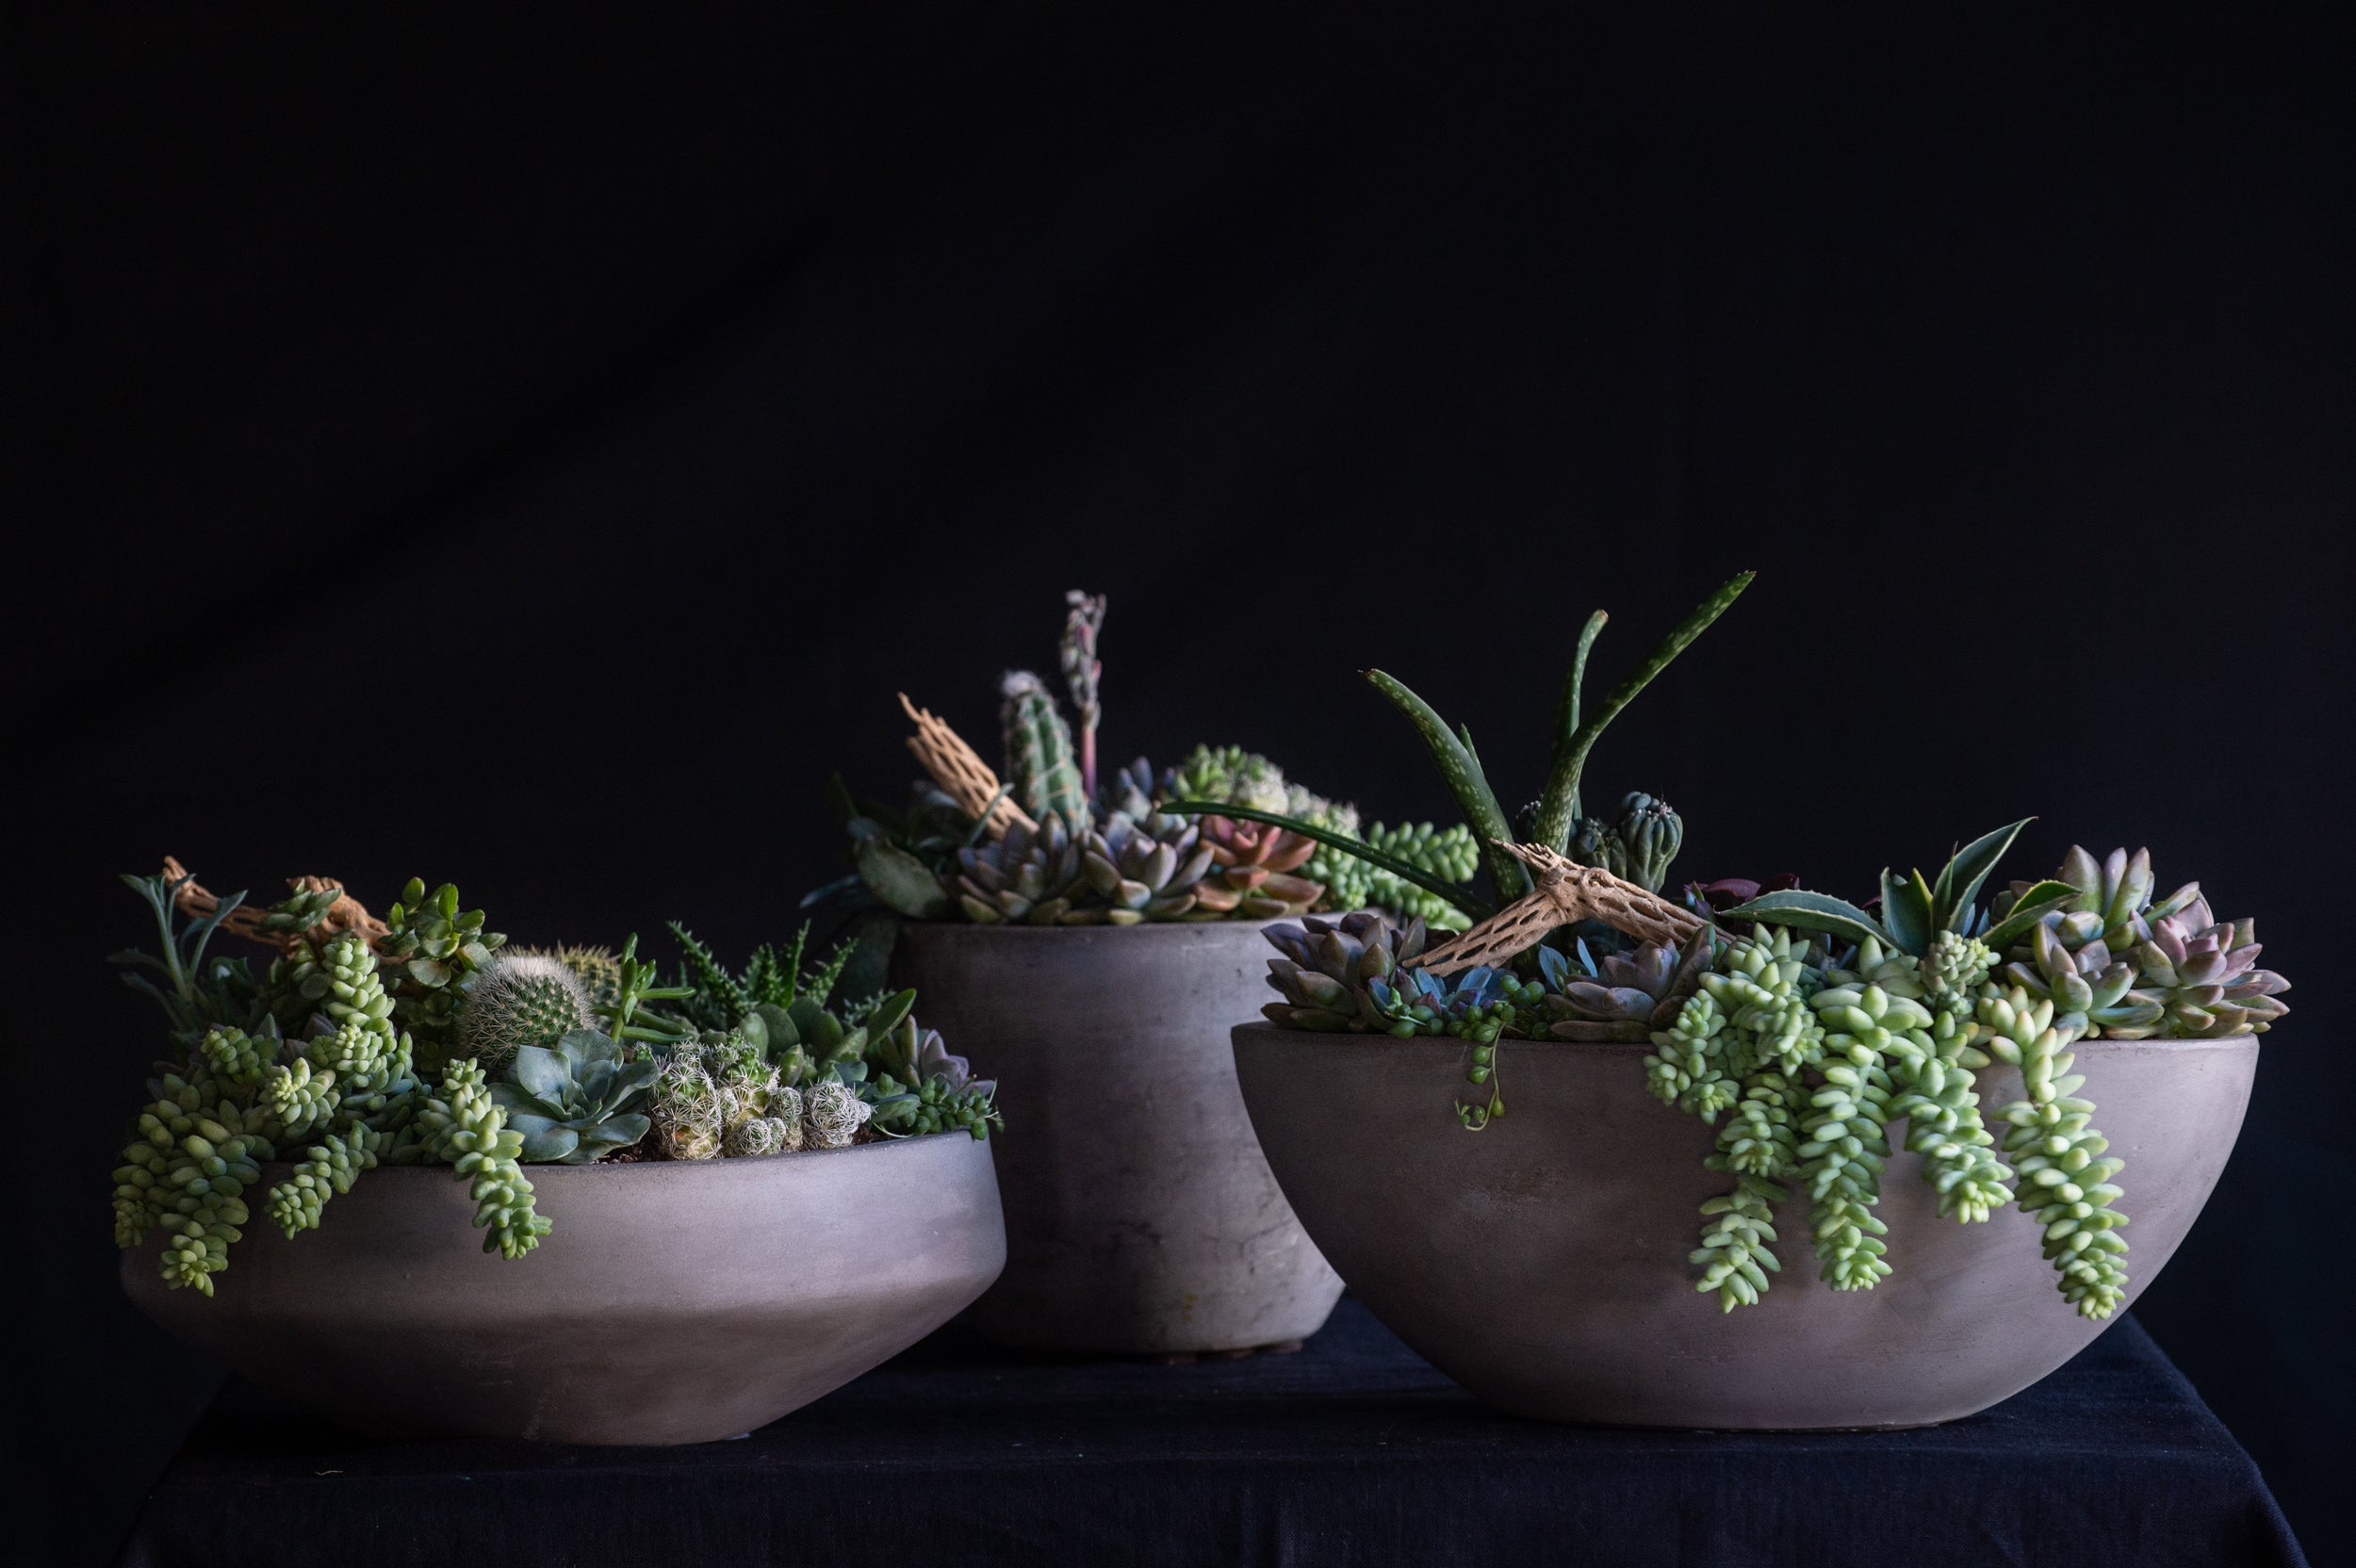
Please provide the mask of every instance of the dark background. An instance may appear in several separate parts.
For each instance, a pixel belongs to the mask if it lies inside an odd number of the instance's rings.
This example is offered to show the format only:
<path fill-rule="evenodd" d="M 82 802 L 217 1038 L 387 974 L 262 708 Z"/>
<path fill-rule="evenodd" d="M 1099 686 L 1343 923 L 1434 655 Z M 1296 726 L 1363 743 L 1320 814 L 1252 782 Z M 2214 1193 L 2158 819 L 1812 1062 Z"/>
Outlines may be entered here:
<path fill-rule="evenodd" d="M 376 23 L 292 5 L 11 12 L 0 35 L 7 205 L 8 771 L 26 789 L 12 822 L 10 1047 L 18 1070 L 11 1268 L 26 1542 L 39 1560 L 101 1561 L 212 1381 L 114 1290 L 105 1177 L 157 1031 L 98 959 L 149 934 L 113 874 L 177 854 L 219 890 L 331 873 L 380 909 L 410 874 L 454 881 L 518 939 L 611 940 L 681 915 L 730 951 L 791 930 L 800 892 L 843 867 L 820 792 L 835 767 L 880 792 L 902 788 L 900 689 L 986 740 L 1003 667 L 1051 664 L 1064 588 L 1108 592 L 1105 745 L 1113 758 L 1236 740 L 1381 817 L 1444 816 L 1448 803 L 1407 727 L 1354 675 L 1383 665 L 1476 731 L 1501 795 L 1537 792 L 1555 684 L 1587 610 L 1613 612 L 1595 669 L 1605 685 L 1714 581 L 1756 567 L 1754 590 L 1605 740 L 1590 798 L 1647 787 L 1685 813 L 1684 875 L 1792 871 L 1847 893 L 1999 822 L 2037 813 L 2005 872 L 2041 873 L 2069 843 L 2151 845 L 2165 886 L 2198 875 L 2227 916 L 2253 912 L 2297 1011 L 2270 1039 L 2245 1135 L 2205 1217 L 2138 1313 L 2257 1456 L 2321 1562 L 2356 1549 L 2334 1440 L 2345 1419 L 2347 902 L 2349 634 L 2336 540 L 2356 516 L 2356 216 L 2349 49 L 2318 11 L 2177 20 L 2148 8 L 1837 12 L 1679 6 L 1525 17 L 1157 9 L 1150 22 L 1036 7 L 623 11 L 510 6 Z"/>

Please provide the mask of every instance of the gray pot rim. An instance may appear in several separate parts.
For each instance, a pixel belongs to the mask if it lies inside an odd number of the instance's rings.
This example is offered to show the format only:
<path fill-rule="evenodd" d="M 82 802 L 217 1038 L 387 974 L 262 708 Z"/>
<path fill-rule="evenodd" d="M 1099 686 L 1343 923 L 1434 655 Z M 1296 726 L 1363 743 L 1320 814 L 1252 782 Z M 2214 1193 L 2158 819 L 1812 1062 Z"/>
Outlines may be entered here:
<path fill-rule="evenodd" d="M 617 1162 L 602 1161 L 569 1164 L 563 1162 L 524 1163 L 519 1166 L 526 1177 L 536 1183 L 545 1172 L 626 1171 L 644 1168 L 682 1170 L 727 1167 L 744 1168 L 777 1161 L 796 1161 L 808 1158 L 856 1154 L 899 1145 L 911 1145 L 932 1138 L 971 1135 L 960 1129 L 932 1134 L 919 1134 L 831 1149 L 810 1149 L 761 1155 L 719 1156 L 709 1160 L 658 1160 Z M 455 1180 L 454 1168 L 444 1163 L 368 1167 L 370 1181 L 385 1176 L 431 1176 L 443 1180 Z M 299 1162 L 280 1159 L 258 1163 L 264 1171 L 282 1170 L 292 1173 Z"/>
<path fill-rule="evenodd" d="M 1289 1028 L 1265 1019 L 1238 1021 L 1230 1027 L 1236 1031 L 1252 1030 L 1300 1038 L 1305 1042 L 1410 1047 L 1428 1040 L 1432 1046 L 1460 1050 L 1471 1042 L 1448 1036 L 1398 1037 L 1377 1032 L 1326 1031 Z M 2107 1037 L 2073 1041 L 2067 1049 L 2073 1053 L 2088 1049 L 2118 1048 L 2217 1049 L 2261 1039 L 2258 1033 L 2247 1031 L 2226 1037 L 2117 1038 Z M 1540 1047 L 1566 1052 L 1609 1055 L 1648 1053 L 1654 1048 L 1647 1042 L 1584 1041 L 1546 1038 L 1501 1037 L 1494 1043 L 1500 1047 Z"/>

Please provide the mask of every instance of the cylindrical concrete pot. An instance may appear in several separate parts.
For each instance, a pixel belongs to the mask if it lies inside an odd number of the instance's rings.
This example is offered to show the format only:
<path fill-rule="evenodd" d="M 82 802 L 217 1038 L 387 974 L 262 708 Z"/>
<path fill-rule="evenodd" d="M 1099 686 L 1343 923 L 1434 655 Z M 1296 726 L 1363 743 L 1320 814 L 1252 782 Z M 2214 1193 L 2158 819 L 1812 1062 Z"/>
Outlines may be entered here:
<path fill-rule="evenodd" d="M 909 923 L 899 938 L 894 969 L 920 995 L 921 1016 L 1001 1083 L 1008 1123 L 995 1142 L 1007 1221 L 1007 1268 L 974 1310 L 978 1327 L 1003 1344 L 1072 1351 L 1143 1354 L 1242 1350 L 1300 1340 L 1323 1326 L 1342 1284 L 1297 1222 L 1260 1151 L 1237 1088 L 1228 1028 L 1261 1006 L 1269 948 L 1252 922 L 1074 927 Z"/>
<path fill-rule="evenodd" d="M 1850 1429 L 1928 1425 L 1977 1413 L 2047 1376 L 2102 1331 L 2060 1298 L 2037 1224 L 2014 1206 L 1969 1227 L 1939 1216 L 1916 1155 L 1898 1153 L 1884 1175 L 1880 1208 L 1893 1274 L 1870 1292 L 1836 1293 L 1818 1280 L 1802 1196 L 1778 1208 L 1780 1272 L 1759 1304 L 1726 1314 L 1693 1284 L 1700 1204 L 1730 1181 L 1702 1167 L 1714 1132 L 1646 1092 L 1642 1046 L 1506 1041 L 1498 1049 L 1505 1114 L 1473 1135 L 1450 1112 L 1463 1070 L 1461 1041 L 1306 1033 L 1251 1023 L 1233 1030 L 1240 1082 L 1266 1152 L 1308 1232 L 1377 1315 L 1436 1366 L 1499 1409 L 1546 1419 L 1622 1425 L 1724 1429 Z M 2233 1147 L 2254 1074 L 2258 1043 L 2248 1036 L 2220 1040 L 2086 1041 L 2074 1049 L 2098 1125 L 2121 1158 L 2133 1297 L 2160 1272 L 2195 1219 Z M 1995 1067 L 1978 1075 L 1984 1115 L 2023 1097 L 2018 1070 Z"/>
<path fill-rule="evenodd" d="M 466 1184 L 443 1166 L 375 1168 L 329 1204 L 320 1228 L 289 1241 L 256 1215 L 208 1299 L 193 1289 L 168 1290 L 156 1272 L 157 1243 L 124 1253 L 121 1276 L 131 1299 L 167 1331 L 255 1382 L 368 1433 L 445 1433 L 607 1445 L 668 1445 L 725 1438 L 757 1428 L 825 1395 L 922 1338 L 971 1302 L 999 1273 L 1006 1249 L 990 1145 L 957 1133 L 828 1151 L 700 1162 L 530 1166 L 539 1209 L 555 1226 L 535 1250 L 514 1262 L 483 1251 Z"/>

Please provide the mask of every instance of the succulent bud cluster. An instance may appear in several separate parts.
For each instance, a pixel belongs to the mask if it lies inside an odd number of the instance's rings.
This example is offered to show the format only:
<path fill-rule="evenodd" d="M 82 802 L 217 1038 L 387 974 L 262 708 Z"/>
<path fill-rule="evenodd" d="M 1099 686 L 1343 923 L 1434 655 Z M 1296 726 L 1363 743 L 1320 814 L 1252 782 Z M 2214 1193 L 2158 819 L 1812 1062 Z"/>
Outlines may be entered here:
<path fill-rule="evenodd" d="M 1656 894 L 1666 882 L 1669 868 L 1682 845 L 1682 818 L 1666 803 L 1640 792 L 1624 795 L 1616 819 L 1584 818 L 1575 827 L 1566 854 L 1579 863 L 1600 867 Z"/>

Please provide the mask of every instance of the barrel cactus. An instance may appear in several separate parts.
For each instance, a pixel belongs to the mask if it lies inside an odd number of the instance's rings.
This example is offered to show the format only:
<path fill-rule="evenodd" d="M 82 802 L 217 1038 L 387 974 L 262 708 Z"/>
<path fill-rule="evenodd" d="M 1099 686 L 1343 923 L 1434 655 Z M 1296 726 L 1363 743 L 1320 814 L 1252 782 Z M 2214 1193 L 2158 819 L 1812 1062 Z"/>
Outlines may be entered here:
<path fill-rule="evenodd" d="M 588 992 L 574 972 L 557 957 L 536 955 L 496 956 L 473 979 L 457 1012 L 455 1055 L 482 1062 L 487 1073 L 501 1073 L 525 1045 L 551 1049 L 567 1035 L 593 1028 L 597 1022 Z"/>

